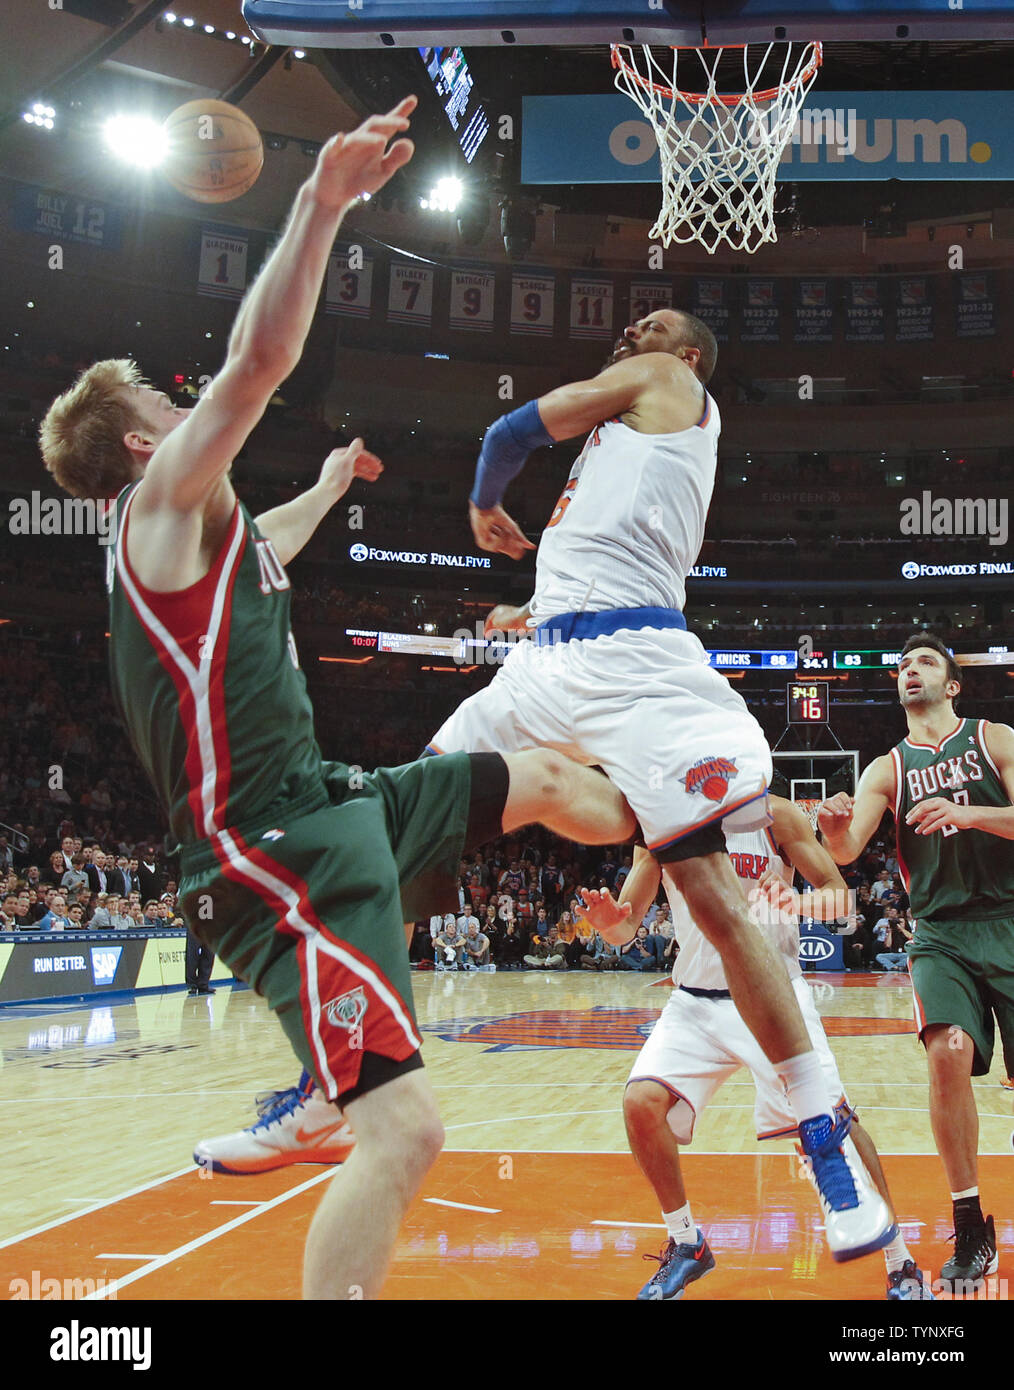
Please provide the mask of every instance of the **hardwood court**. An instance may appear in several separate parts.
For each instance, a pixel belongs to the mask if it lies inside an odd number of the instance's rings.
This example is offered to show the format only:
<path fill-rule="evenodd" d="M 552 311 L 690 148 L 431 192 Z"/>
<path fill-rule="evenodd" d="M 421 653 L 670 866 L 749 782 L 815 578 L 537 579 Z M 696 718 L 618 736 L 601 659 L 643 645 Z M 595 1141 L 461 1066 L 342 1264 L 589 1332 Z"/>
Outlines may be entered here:
<path fill-rule="evenodd" d="M 254 1178 L 202 1177 L 189 1160 L 194 1140 L 250 1123 L 253 1095 L 294 1083 L 298 1070 L 272 1017 L 252 992 L 222 989 L 212 998 L 191 999 L 178 992 L 96 1007 L 38 1006 L 0 1010 L 0 1108 L 9 1156 L 0 1183 L 0 1297 L 21 1277 L 117 1280 L 120 1299 L 192 1299 L 213 1286 L 222 1299 L 298 1297 L 303 1236 L 331 1168 L 299 1166 Z M 664 1243 L 660 1214 L 626 1147 L 619 1100 L 634 1053 L 668 993 L 657 977 L 513 974 L 414 977 L 428 1069 L 447 1125 L 447 1146 L 410 1212 L 386 1291 L 389 1299 L 630 1298 L 652 1273 L 640 1257 Z M 694 1214 L 707 1233 L 719 1267 L 688 1293 L 688 1299 L 884 1299 L 883 1260 L 878 1256 L 836 1267 L 825 1250 L 816 1205 L 789 1143 L 759 1144 L 752 1133 L 753 1084 L 741 1071 L 719 1094 L 683 1159 Z M 883 1155 L 907 1241 L 923 1268 L 936 1274 L 949 1253 L 950 1203 L 927 1117 L 925 1062 L 912 1030 L 905 975 L 809 977 L 847 1088 Z M 1014 1266 L 1013 1176 L 1010 1152 L 1014 1094 L 1002 1090 L 999 1057 L 990 1076 L 975 1082 L 981 1120 L 983 1206 L 996 1215 L 1001 1266 L 988 1291 L 1002 1298 Z"/>

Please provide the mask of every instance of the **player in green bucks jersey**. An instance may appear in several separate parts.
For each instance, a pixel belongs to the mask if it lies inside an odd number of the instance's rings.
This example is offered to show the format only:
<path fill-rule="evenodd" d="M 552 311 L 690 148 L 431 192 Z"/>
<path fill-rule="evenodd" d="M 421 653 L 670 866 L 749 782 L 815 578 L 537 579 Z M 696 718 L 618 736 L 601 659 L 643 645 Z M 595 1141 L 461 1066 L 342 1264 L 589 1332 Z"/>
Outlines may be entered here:
<path fill-rule="evenodd" d="M 303 1291 L 310 1298 L 350 1299 L 379 1294 L 404 1213 L 444 1142 L 438 1108 L 423 1070 L 402 923 L 455 905 L 454 874 L 463 850 L 538 819 L 569 839 L 609 845 L 631 838 L 637 825 L 624 800 L 603 775 L 554 753 L 454 755 L 370 773 L 322 760 L 289 622 L 290 583 L 284 570 L 357 475 L 373 481 L 381 465 L 358 441 L 329 455 L 316 486 L 253 521 L 238 502 L 230 481 L 231 464 L 279 387 L 300 361 L 342 216 L 362 194 L 377 192 L 414 153 L 404 135 L 416 102 L 413 97 L 326 143 L 296 199 L 285 232 L 235 318 L 223 367 L 191 411 L 144 384 L 134 362 L 112 359 L 94 364 L 49 408 L 39 435 L 44 461 L 60 485 L 78 497 L 117 498 L 115 555 L 110 574 L 110 663 L 113 688 L 136 753 L 154 785 L 181 857 L 180 903 L 191 931 L 266 998 L 315 1085 L 342 1110 L 315 1129 L 303 1087 L 295 1089 L 263 1115 L 264 1132 L 286 1120 L 317 1147 L 349 1117 L 356 1144 L 317 1209 L 306 1242 Z"/>
<path fill-rule="evenodd" d="M 865 770 L 853 799 L 842 792 L 822 803 L 818 824 L 831 855 L 840 865 L 856 861 L 888 809 L 895 817 L 898 856 L 916 927 L 908 951 L 916 1021 L 929 1063 L 931 1124 L 952 1195 L 956 1244 L 954 1255 L 942 1267 L 941 1278 L 965 1285 L 997 1270 L 994 1218 L 983 1216 L 977 1187 L 978 1114 L 970 1078 L 990 1071 L 996 1021 L 1009 1074 L 1014 1070 L 1014 844 L 1014 731 L 1007 725 L 960 717 L 953 708 L 962 685 L 960 669 L 939 638 L 923 631 L 907 639 L 898 669 L 899 698 L 907 718 L 909 736 Z"/>

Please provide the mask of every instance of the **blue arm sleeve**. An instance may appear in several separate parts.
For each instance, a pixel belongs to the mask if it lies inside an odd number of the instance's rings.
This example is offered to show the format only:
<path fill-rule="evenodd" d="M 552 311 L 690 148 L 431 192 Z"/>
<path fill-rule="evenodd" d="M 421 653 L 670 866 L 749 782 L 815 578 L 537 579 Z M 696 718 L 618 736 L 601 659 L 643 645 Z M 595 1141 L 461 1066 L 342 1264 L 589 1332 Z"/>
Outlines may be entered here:
<path fill-rule="evenodd" d="M 486 432 L 476 469 L 475 481 L 470 499 L 481 511 L 499 504 L 509 483 L 521 470 L 530 452 L 535 448 L 554 443 L 553 438 L 545 428 L 538 410 L 537 402 L 533 401 L 498 419 Z"/>

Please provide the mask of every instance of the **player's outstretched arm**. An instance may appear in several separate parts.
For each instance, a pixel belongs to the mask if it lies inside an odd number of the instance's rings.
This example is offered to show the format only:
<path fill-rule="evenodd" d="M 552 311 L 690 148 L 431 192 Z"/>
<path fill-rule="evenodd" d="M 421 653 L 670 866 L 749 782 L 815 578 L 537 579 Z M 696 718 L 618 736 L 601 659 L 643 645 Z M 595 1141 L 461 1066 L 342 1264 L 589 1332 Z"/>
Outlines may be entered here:
<path fill-rule="evenodd" d="M 270 541 L 282 565 L 287 565 L 302 549 L 327 513 L 347 491 L 355 476 L 374 482 L 383 470 L 383 465 L 376 456 L 366 450 L 362 438 L 357 438 L 348 448 L 335 450 L 326 459 L 316 484 L 293 499 L 258 516 L 256 522 L 261 534 Z"/>
<path fill-rule="evenodd" d="M 391 138 L 404 134 L 417 99 L 408 97 L 384 116 L 372 116 L 351 133 L 337 135 L 322 148 L 313 173 L 297 194 L 286 229 L 265 268 L 246 297 L 233 326 L 224 366 L 188 417 L 155 449 L 135 498 L 133 514 L 169 510 L 185 514 L 201 508 L 219 485 L 277 387 L 298 364 L 318 299 L 333 242 L 343 215 L 361 192 L 374 192 L 411 158 L 414 149 L 410 140 Z"/>
<path fill-rule="evenodd" d="M 791 864 L 813 887 L 800 895 L 796 909 L 800 915 L 824 921 L 849 916 L 849 895 L 847 887 L 832 856 L 817 840 L 809 820 L 795 804 L 783 798 L 771 796 L 770 802 L 773 818 L 773 835 Z M 771 874 L 771 890 L 775 891 L 779 882 L 785 888 L 784 882 Z M 764 889 L 768 888 L 768 875 L 759 884 Z"/>
<path fill-rule="evenodd" d="M 641 844 L 634 847 L 632 868 L 625 879 L 618 900 L 621 906 L 628 903 L 631 907 L 631 918 L 635 926 L 641 923 L 655 899 L 661 880 L 661 867 L 652 854 Z"/>
<path fill-rule="evenodd" d="M 959 829 L 978 829 L 1005 839 L 1014 839 L 1014 804 L 1004 807 L 995 807 L 958 804 L 946 797 L 934 797 L 921 802 L 908 813 L 907 824 L 915 826 L 915 834 L 927 835 L 952 827 Z M 987 752 L 996 766 L 1010 801 L 1014 803 L 1014 729 L 1007 725 L 990 723 L 986 725 L 984 737 Z"/>
<path fill-rule="evenodd" d="M 845 793 L 839 793 L 823 802 L 818 812 L 818 826 L 831 857 L 839 864 L 851 864 L 862 853 L 886 810 L 894 808 L 894 771 L 892 759 L 885 755 L 874 760 L 862 775 L 854 800 Z"/>

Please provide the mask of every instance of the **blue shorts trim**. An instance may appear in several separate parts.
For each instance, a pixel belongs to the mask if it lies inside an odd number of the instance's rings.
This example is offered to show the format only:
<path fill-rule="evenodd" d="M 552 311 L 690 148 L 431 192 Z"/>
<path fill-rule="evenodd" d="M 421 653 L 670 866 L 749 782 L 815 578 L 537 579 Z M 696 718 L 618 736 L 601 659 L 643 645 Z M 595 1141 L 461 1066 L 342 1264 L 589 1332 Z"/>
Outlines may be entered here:
<path fill-rule="evenodd" d="M 536 627 L 533 636 L 535 644 L 539 646 L 579 639 L 590 639 L 624 630 L 636 630 L 647 627 L 686 630 L 686 619 L 679 610 L 659 607 L 630 608 L 599 612 L 574 612 L 557 615 Z"/>

